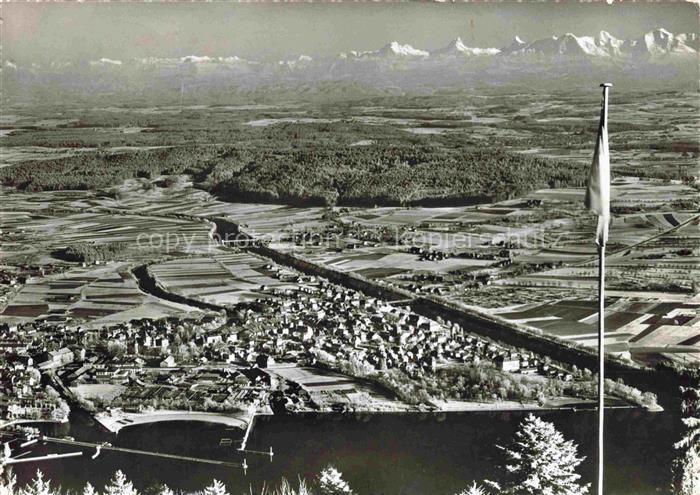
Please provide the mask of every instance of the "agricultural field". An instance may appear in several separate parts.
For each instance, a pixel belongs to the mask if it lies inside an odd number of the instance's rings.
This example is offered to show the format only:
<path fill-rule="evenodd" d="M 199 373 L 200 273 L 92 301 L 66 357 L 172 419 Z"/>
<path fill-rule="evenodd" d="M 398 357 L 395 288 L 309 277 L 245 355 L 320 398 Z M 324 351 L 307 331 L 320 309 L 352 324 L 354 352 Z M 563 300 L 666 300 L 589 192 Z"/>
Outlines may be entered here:
<path fill-rule="evenodd" d="M 242 226 L 251 234 L 273 242 L 280 239 L 284 232 L 296 228 L 311 227 L 322 224 L 321 219 L 324 209 L 319 207 L 302 208 L 276 204 L 252 203 L 234 203 L 221 201 L 208 192 L 195 188 L 191 178 L 183 175 L 157 177 L 151 180 L 140 179 L 126 180 L 113 190 L 115 196 L 114 207 L 141 215 L 156 214 L 176 217 L 221 218 Z"/>
<path fill-rule="evenodd" d="M 451 258 L 441 261 L 435 261 L 419 260 L 419 255 L 403 252 L 399 249 L 381 248 L 352 249 L 355 251 L 361 251 L 331 255 L 321 255 L 310 258 L 316 261 L 340 271 L 350 271 L 371 278 L 389 278 L 395 275 L 416 272 L 444 273 L 456 270 L 467 270 L 471 268 L 480 268 L 488 266 L 492 263 L 488 260 L 463 260 L 455 258 Z"/>
<path fill-rule="evenodd" d="M 116 207 L 111 199 L 81 191 L 22 194 L 4 190 L 2 215 L 0 225 L 3 235 L 1 270 L 13 288 L 0 312 L 0 321 L 13 323 L 41 319 L 51 322 L 77 324 L 84 322 L 97 325 L 112 321 L 127 321 L 131 319 L 178 315 L 195 309 L 190 307 L 162 300 L 141 291 L 131 271 L 134 265 L 156 258 L 190 252 L 206 252 L 210 247 L 210 226 L 204 223 L 172 218 L 121 214 L 116 216 L 110 209 Z M 61 253 L 68 246 L 101 246 L 124 245 L 124 251 L 116 253 L 114 258 L 80 263 L 67 261 Z M 175 239 L 174 232 L 188 241 L 168 246 L 168 238 Z"/>
<path fill-rule="evenodd" d="M 152 257 L 160 252 L 206 252 L 210 247 L 211 224 L 170 217 L 158 212 L 151 216 L 138 211 L 112 211 L 120 205 L 109 197 L 85 191 L 45 192 L 29 194 L 22 194 L 3 188 L 3 208 L 0 224 L 3 234 L 2 258 L 6 262 L 42 263 L 51 262 L 54 251 L 70 245 L 91 244 L 127 243 L 130 250 L 123 256 L 131 260 Z M 182 242 L 176 245 L 177 236 Z"/>
<path fill-rule="evenodd" d="M 130 271 L 127 263 L 111 263 L 83 268 L 77 267 L 55 276 L 39 277 L 28 280 L 0 312 L 0 323 L 14 324 L 36 320 L 42 320 L 55 324 L 99 326 L 110 323 L 127 322 L 133 319 L 176 316 L 197 310 L 191 307 L 163 300 L 142 292 Z"/>
<path fill-rule="evenodd" d="M 697 297 L 683 301 L 661 302 L 651 294 L 647 297 L 640 294 L 634 297 L 611 297 L 606 299 L 605 340 L 608 351 L 630 355 L 644 362 L 647 355 L 661 354 L 672 360 L 682 363 L 697 361 L 698 346 L 700 342 L 700 301 Z M 586 345 L 597 346 L 597 305 L 595 301 L 565 299 L 552 303 L 534 303 L 492 312 L 510 320 L 536 327 L 549 334 Z"/>
<path fill-rule="evenodd" d="M 229 251 L 207 257 L 178 258 L 149 266 L 149 271 L 160 285 L 168 291 L 216 305 L 234 305 L 240 302 L 267 297 L 263 292 L 267 289 L 282 289 L 298 286 L 298 275 L 275 265 L 265 260 L 244 252 L 233 252 Z"/>

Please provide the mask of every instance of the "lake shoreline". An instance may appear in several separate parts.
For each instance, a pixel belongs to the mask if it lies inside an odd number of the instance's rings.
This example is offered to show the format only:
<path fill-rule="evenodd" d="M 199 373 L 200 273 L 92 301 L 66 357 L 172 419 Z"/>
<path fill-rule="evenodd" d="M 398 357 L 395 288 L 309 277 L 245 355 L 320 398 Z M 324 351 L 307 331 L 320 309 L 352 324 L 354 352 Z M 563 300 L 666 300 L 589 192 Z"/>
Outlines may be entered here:
<path fill-rule="evenodd" d="M 159 410 L 150 412 L 132 413 L 119 411 L 92 413 L 92 418 L 108 431 L 116 434 L 125 427 L 170 421 L 188 421 L 221 424 L 247 431 L 255 416 L 285 415 L 290 416 L 316 414 L 320 415 L 335 414 L 345 414 L 349 416 L 357 414 L 434 414 L 472 412 L 569 411 L 588 411 L 596 409 L 596 404 L 591 401 L 558 405 L 541 405 L 534 403 L 520 403 L 512 401 L 494 402 L 474 402 L 451 400 L 441 402 L 437 408 L 414 408 L 390 410 L 382 409 L 356 409 L 340 412 L 327 408 L 318 410 L 309 408 L 298 409 L 281 414 L 265 411 L 230 413 L 220 413 L 196 411 Z M 639 409 L 651 412 L 661 412 L 634 405 L 618 405 L 616 406 L 606 406 L 606 409 Z"/>
<path fill-rule="evenodd" d="M 132 426 L 171 421 L 194 421 L 221 424 L 246 430 L 253 416 L 250 412 L 243 411 L 229 414 L 197 411 L 158 410 L 150 412 L 132 413 L 122 411 L 102 412 L 91 414 L 94 420 L 111 433 L 118 433 L 121 429 Z"/>

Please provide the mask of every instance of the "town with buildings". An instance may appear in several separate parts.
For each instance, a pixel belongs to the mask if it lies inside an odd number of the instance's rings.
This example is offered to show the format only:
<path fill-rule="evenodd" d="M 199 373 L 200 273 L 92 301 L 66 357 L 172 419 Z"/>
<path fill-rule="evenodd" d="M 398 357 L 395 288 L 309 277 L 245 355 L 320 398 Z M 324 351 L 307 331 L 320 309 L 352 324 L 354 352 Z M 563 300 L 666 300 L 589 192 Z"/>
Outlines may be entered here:
<path fill-rule="evenodd" d="M 399 304 L 389 302 L 269 263 L 264 268 L 283 280 L 296 280 L 293 288 L 260 287 L 261 297 L 227 307 L 225 311 L 182 318 L 138 319 L 106 326 L 58 325 L 41 320 L 2 327 L 3 373 L 9 375 L 3 390 L 0 414 L 4 421 L 18 422 L 30 420 L 67 421 L 69 406 L 91 412 L 109 428 L 116 426 L 110 420 L 126 413 L 158 415 L 159 411 L 184 411 L 238 415 L 251 413 L 264 414 L 282 411 L 442 410 L 446 403 L 470 400 L 487 404 L 510 400 L 514 407 L 542 407 L 565 403 L 584 405 L 592 396 L 593 377 L 590 371 L 553 362 L 548 358 L 473 334 L 455 322 L 428 319 Z M 422 380 L 448 373 L 464 374 L 460 387 L 438 389 L 414 385 Z M 492 383 L 469 383 L 469 394 L 464 394 L 464 376 L 476 368 L 492 374 Z M 617 394 L 621 403 L 650 406 L 651 402 Z M 116 419 L 117 427 L 127 425 L 129 420 Z"/>

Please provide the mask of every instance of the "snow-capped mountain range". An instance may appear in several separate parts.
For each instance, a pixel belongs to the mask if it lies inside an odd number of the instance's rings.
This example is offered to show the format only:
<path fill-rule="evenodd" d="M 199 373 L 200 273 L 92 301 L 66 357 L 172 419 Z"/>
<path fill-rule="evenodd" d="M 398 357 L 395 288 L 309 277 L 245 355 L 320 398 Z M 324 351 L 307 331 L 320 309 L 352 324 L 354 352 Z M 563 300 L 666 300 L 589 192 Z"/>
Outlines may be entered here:
<path fill-rule="evenodd" d="M 470 56 L 493 55 L 499 54 L 502 50 L 497 48 L 488 48 L 470 47 L 464 44 L 461 38 L 458 37 L 444 47 L 431 52 L 431 56 L 435 57 L 448 56 Z"/>
<path fill-rule="evenodd" d="M 660 27 L 633 39 L 620 39 L 603 30 L 594 36 L 578 36 L 570 33 L 529 41 L 515 35 L 512 42 L 500 48 L 468 46 L 460 37 L 441 48 L 428 50 L 393 41 L 376 50 L 346 52 L 333 56 L 314 58 L 303 54 L 276 62 L 249 60 L 234 55 L 220 56 L 193 55 L 170 58 L 153 57 L 125 60 L 106 58 L 88 61 L 22 65 L 8 59 L 2 65 L 2 78 L 8 93 L 48 85 L 85 93 L 145 90 L 206 90 L 226 88 L 305 87 L 329 83 L 351 84 L 402 90 L 452 88 L 513 83 L 538 85 L 540 80 L 549 85 L 569 80 L 579 84 L 588 78 L 625 79 L 637 85 L 650 81 L 697 86 L 698 53 L 700 41 L 697 33 L 674 34 Z"/>
<path fill-rule="evenodd" d="M 425 50 L 395 41 L 389 43 L 377 50 L 363 51 L 350 51 L 339 54 L 337 58 L 344 60 L 413 59 L 427 59 L 452 56 L 456 57 L 469 56 L 502 56 L 535 55 L 557 57 L 565 56 L 618 57 L 680 55 L 698 55 L 700 39 L 697 33 L 674 34 L 662 28 L 657 28 L 635 39 L 619 39 L 605 31 L 601 31 L 595 36 L 579 36 L 569 33 L 527 42 L 517 35 L 509 45 L 500 48 L 492 47 L 468 47 L 459 36 L 443 48 L 432 50 Z M 88 62 L 93 66 L 121 66 L 127 63 L 146 65 L 211 64 L 243 64 L 264 65 L 265 62 L 241 59 L 237 56 L 217 57 L 191 55 L 177 58 L 140 58 L 126 61 L 104 58 Z M 311 62 L 312 58 L 303 54 L 294 60 L 281 60 L 278 64 L 292 66 L 297 62 Z M 55 63 L 46 68 L 69 67 L 75 64 L 67 63 Z M 16 64 L 8 60 L 4 65 L 9 68 L 16 68 Z M 33 68 L 43 68 L 34 63 Z"/>
<path fill-rule="evenodd" d="M 664 29 L 657 29 L 644 34 L 641 38 L 628 40 L 618 39 L 606 31 L 602 31 L 596 36 L 576 36 L 570 33 L 559 36 L 538 40 L 528 43 L 517 37 L 512 44 L 501 50 L 501 54 L 510 55 L 535 54 L 539 55 L 560 56 L 622 57 L 626 56 L 693 55 L 698 53 L 698 37 L 696 33 L 675 35 Z"/>

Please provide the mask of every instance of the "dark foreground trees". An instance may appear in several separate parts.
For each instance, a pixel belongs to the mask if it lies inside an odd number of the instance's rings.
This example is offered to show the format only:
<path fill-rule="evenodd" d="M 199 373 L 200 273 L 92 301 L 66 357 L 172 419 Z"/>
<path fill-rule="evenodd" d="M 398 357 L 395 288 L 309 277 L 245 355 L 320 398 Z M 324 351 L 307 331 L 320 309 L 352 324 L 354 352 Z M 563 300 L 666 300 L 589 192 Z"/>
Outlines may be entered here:
<path fill-rule="evenodd" d="M 683 421 L 685 426 L 683 438 L 673 445 L 679 453 L 672 467 L 672 483 L 671 490 L 674 495 L 700 495 L 700 388 L 692 387 L 681 387 L 681 411 L 684 416 Z M 695 380 L 700 382 L 700 378 L 696 376 Z M 700 383 L 693 383 L 698 386 Z"/>
<path fill-rule="evenodd" d="M 674 462 L 673 469 L 672 493 L 676 495 L 700 495 L 700 419 L 693 418 L 684 419 L 687 429 L 686 436 L 680 441 L 674 445 L 678 449 L 680 453 L 678 457 Z"/>
<path fill-rule="evenodd" d="M 353 495 L 353 491 L 337 469 L 332 466 L 326 466 L 311 485 L 300 479 L 295 486 L 284 478 L 277 488 L 263 487 L 259 495 Z M 137 490 L 122 471 L 118 470 L 101 491 L 89 483 L 83 488 L 82 495 L 226 495 L 231 495 L 224 483 L 215 479 L 203 490 L 193 493 L 177 492 L 165 485 L 158 489 L 142 492 Z M 45 479 L 41 471 L 37 471 L 35 478 L 25 486 L 18 487 L 12 474 L 4 479 L 0 476 L 0 495 L 65 495 L 62 491 L 52 486 L 51 482 Z M 257 493 L 251 488 L 249 494 Z"/>

